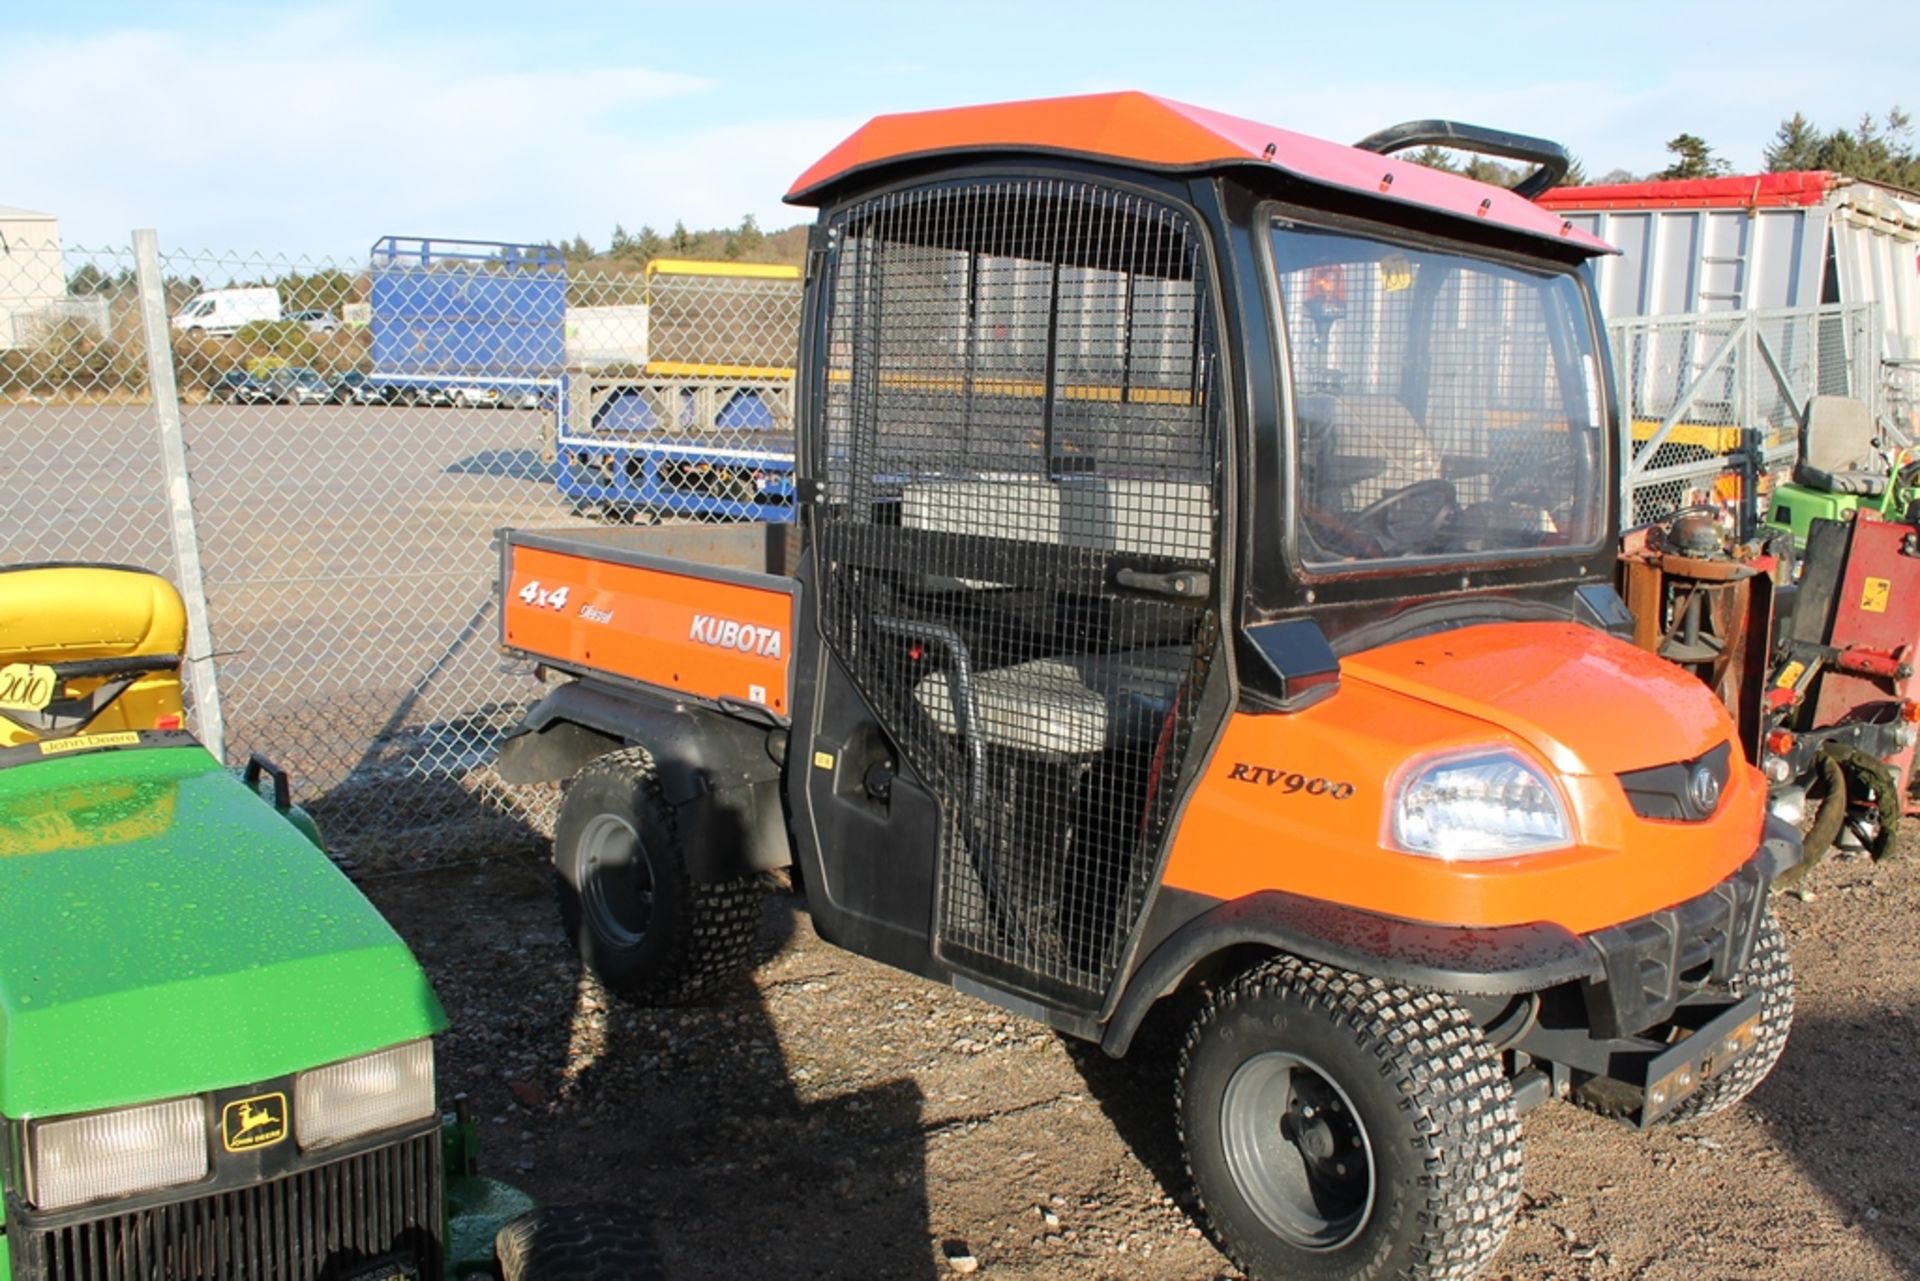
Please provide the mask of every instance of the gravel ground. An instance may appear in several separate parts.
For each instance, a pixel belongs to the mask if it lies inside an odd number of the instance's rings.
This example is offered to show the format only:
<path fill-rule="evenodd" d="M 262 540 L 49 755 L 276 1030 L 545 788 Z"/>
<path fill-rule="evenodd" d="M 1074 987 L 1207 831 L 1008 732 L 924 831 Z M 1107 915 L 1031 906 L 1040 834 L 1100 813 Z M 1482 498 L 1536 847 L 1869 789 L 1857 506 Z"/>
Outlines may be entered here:
<path fill-rule="evenodd" d="M 1135 1278 L 1147 1281 L 1238 1276 L 1195 1227 L 1172 1130 L 1165 1053 L 1118 1065 L 992 1007 L 821 944 L 794 895 L 771 895 L 763 924 L 763 963 L 732 1000 L 689 1011 L 651 1012 L 606 999 L 582 976 L 558 927 L 543 865 L 525 857 L 427 873 L 370 878 L 365 886 L 431 971 L 455 1025 L 441 1045 L 444 1094 L 467 1099 L 481 1127 L 485 1167 L 552 1202 L 620 1202 L 638 1210 L 667 1262 L 667 1277 L 934 1278 L 962 1273 L 1028 1279 Z M 1857 1281 L 1920 1277 L 1920 1086 L 1911 1069 L 1920 1046 L 1920 867 L 1909 835 L 1903 857 L 1878 865 L 1854 858 L 1826 862 L 1779 906 L 1799 974 L 1798 1023 L 1781 1065 L 1745 1106 L 1707 1122 L 1640 1135 L 1560 1104 L 1529 1115 L 1524 1207 L 1488 1278 L 1536 1281 L 1781 1278 Z"/>

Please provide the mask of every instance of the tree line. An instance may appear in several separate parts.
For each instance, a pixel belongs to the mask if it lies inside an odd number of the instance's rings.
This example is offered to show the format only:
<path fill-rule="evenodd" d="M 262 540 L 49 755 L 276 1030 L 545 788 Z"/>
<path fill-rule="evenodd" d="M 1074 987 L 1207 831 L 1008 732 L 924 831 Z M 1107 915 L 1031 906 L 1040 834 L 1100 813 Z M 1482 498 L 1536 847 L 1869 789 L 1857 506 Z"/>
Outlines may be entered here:
<path fill-rule="evenodd" d="M 764 232 L 750 213 L 736 226 L 691 231 L 680 220 L 665 234 L 646 224 L 633 233 L 617 223 L 605 247 L 595 246 L 581 233 L 561 242 L 549 242 L 566 260 L 570 270 L 616 274 L 636 274 L 655 258 L 680 258 L 697 260 L 798 265 L 804 260 L 807 232 L 805 224 L 773 232 Z"/>
<path fill-rule="evenodd" d="M 1916 148 L 1911 116 L 1896 105 L 1879 118 L 1866 113 L 1851 127 L 1821 128 L 1799 111 L 1782 121 L 1763 155 L 1767 172 L 1822 170 L 1920 192 L 1920 153 Z M 1729 175 L 1732 166 L 1700 135 L 1683 131 L 1664 145 L 1673 162 L 1658 171 L 1641 173 L 1615 168 L 1591 180 L 1577 157 L 1563 185 L 1615 184 L 1648 180 L 1693 179 Z M 1409 160 L 1499 185 L 1511 185 L 1526 171 L 1480 156 L 1460 157 L 1436 146 L 1409 153 Z"/>

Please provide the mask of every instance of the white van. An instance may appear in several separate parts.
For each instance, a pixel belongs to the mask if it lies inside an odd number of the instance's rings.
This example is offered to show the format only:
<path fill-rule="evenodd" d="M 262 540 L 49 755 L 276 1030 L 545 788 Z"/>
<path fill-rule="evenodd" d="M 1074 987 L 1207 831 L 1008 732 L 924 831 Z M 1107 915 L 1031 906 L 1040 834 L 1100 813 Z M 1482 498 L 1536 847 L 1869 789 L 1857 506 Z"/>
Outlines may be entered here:
<path fill-rule="evenodd" d="M 172 328 L 187 334 L 228 335 L 250 323 L 279 321 L 282 315 L 278 291 L 273 286 L 208 290 L 195 295 L 171 320 Z"/>

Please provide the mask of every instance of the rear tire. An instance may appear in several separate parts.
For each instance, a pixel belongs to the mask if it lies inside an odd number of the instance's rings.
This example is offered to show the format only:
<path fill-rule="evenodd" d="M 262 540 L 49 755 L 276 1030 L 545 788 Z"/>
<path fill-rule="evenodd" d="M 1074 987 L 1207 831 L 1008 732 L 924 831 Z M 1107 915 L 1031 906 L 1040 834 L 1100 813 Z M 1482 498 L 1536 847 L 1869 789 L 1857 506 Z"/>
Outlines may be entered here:
<path fill-rule="evenodd" d="M 1701 1119 L 1723 1112 L 1745 1099 L 1771 1072 L 1787 1044 L 1794 1012 L 1794 981 L 1787 944 L 1771 908 L 1762 918 L 1748 963 L 1726 986 L 1736 999 L 1758 991 L 1763 1003 L 1752 1049 L 1730 1069 L 1710 1081 L 1674 1108 L 1665 1119 L 1673 1124 Z"/>
<path fill-rule="evenodd" d="M 736 982 L 748 966 L 757 937 L 763 888 L 757 878 L 747 877 L 716 884 L 696 883 L 689 871 L 672 807 L 665 800 L 651 753 L 636 746 L 602 756 L 580 769 L 568 786 L 557 814 L 553 844 L 557 896 L 562 920 L 583 961 L 608 989 L 636 1003 L 658 1006 L 687 1004 L 709 997 Z"/>
<path fill-rule="evenodd" d="M 503 1226 L 495 1236 L 495 1252 L 501 1281 L 656 1281 L 664 1276 L 659 1257 L 646 1231 L 628 1211 L 592 1206 L 574 1207 L 544 1207 L 516 1217 Z"/>
<path fill-rule="evenodd" d="M 1214 995 L 1193 1023 L 1179 1062 L 1177 1112 L 1189 1170 L 1212 1238 L 1250 1277 L 1346 1281 L 1390 1277 L 1405 1281 L 1465 1281 L 1499 1250 L 1518 1204 L 1521 1176 L 1521 1137 L 1510 1089 L 1499 1062 L 1464 1010 L 1450 998 L 1283 956 L 1254 968 Z"/>

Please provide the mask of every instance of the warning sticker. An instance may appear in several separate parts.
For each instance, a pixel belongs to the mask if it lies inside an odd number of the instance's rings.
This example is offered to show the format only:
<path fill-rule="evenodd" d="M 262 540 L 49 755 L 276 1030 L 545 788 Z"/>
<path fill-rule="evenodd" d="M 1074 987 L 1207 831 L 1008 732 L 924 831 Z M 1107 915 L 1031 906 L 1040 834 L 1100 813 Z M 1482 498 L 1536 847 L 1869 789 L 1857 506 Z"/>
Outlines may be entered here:
<path fill-rule="evenodd" d="M 1867 577 L 1864 582 L 1860 605 L 1861 610 L 1868 612 L 1886 613 L 1889 603 L 1891 584 L 1888 578 Z"/>

